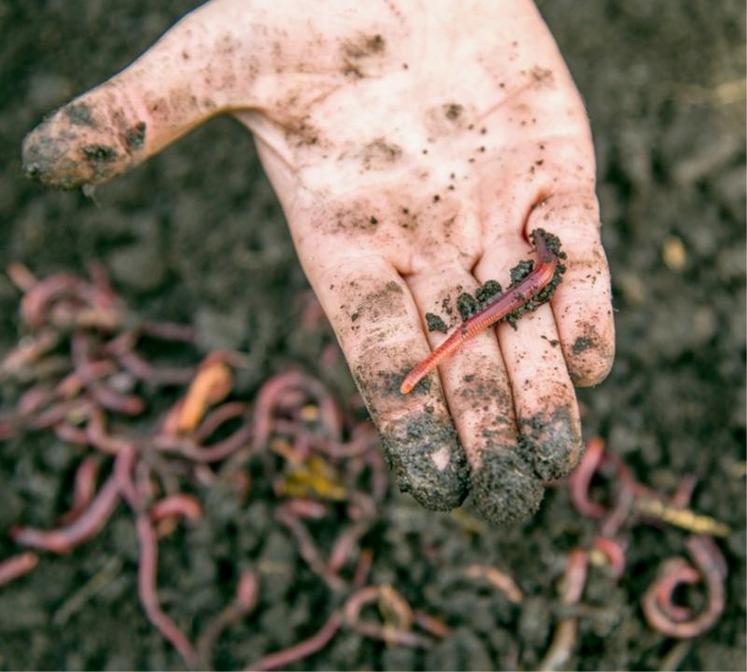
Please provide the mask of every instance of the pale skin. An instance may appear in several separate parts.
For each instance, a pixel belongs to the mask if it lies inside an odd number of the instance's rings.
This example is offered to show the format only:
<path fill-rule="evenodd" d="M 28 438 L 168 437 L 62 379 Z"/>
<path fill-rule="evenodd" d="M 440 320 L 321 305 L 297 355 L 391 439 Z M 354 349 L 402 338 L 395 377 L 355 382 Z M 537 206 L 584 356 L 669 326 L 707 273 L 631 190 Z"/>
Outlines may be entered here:
<path fill-rule="evenodd" d="M 103 182 L 137 165 L 212 116 L 232 113 L 253 133 L 259 155 L 284 210 L 301 263 L 334 329 L 357 384 L 382 435 L 385 450 L 402 489 L 428 508 L 446 510 L 459 505 L 470 492 L 476 509 L 496 523 L 520 519 L 537 509 L 545 481 L 567 475 L 581 455 L 580 424 L 574 386 L 595 385 L 608 374 L 615 350 L 608 267 L 601 243 L 592 141 L 584 106 L 549 31 L 530 0 L 458 2 L 454 0 L 344 2 L 340 0 L 212 0 L 187 16 L 126 70 L 61 109 L 28 136 L 23 149 L 26 171 L 47 184 L 68 188 Z M 506 285 L 510 267 L 532 255 L 527 234 L 538 226 L 560 237 L 568 269 L 551 302 L 520 319 L 515 329 L 505 323 L 472 339 L 407 396 L 398 391 L 403 376 L 447 336 L 426 328 L 424 313 L 434 312 L 456 326 L 455 297 L 492 278 Z"/>

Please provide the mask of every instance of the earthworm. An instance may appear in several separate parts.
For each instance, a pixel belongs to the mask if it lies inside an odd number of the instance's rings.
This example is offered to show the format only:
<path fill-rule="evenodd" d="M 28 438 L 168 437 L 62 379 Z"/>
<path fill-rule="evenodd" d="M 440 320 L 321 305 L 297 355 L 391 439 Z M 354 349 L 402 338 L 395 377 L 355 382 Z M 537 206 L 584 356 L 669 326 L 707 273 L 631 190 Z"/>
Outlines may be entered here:
<path fill-rule="evenodd" d="M 76 472 L 74 483 L 74 489 L 73 502 L 70 510 L 60 518 L 60 522 L 64 524 L 69 524 L 79 517 L 92 500 L 95 494 L 96 481 L 100 464 L 99 459 L 95 456 L 88 456 L 81 463 Z"/>
<path fill-rule="evenodd" d="M 145 405 L 142 399 L 136 395 L 131 395 L 118 392 L 96 378 L 95 371 L 95 361 L 91 359 L 90 353 L 91 347 L 90 339 L 81 331 L 76 331 L 71 338 L 71 352 L 75 371 L 94 400 L 103 408 L 127 415 L 138 415 L 143 412 Z"/>
<path fill-rule="evenodd" d="M 625 549 L 619 541 L 605 536 L 596 536 L 593 542 L 593 548 L 603 554 L 612 571 L 615 578 L 619 578 L 624 574 L 626 563 Z"/>
<path fill-rule="evenodd" d="M 265 670 L 273 670 L 279 668 L 286 668 L 292 663 L 307 657 L 323 649 L 331 640 L 341 627 L 343 620 L 339 612 L 334 611 L 319 631 L 311 637 L 285 649 L 266 656 L 248 666 L 246 672 Z"/>
<path fill-rule="evenodd" d="M 466 567 L 464 572 L 467 577 L 474 579 L 481 579 L 486 581 L 506 596 L 509 601 L 515 604 L 521 603 L 523 599 L 523 593 L 511 576 L 489 565 L 473 564 Z"/>
<path fill-rule="evenodd" d="M 186 494 L 174 494 L 166 497 L 154 503 L 150 510 L 151 519 L 155 525 L 165 518 L 170 518 L 176 516 L 180 516 L 189 520 L 199 520 L 203 515 L 201 503 L 194 497 Z"/>
<path fill-rule="evenodd" d="M 330 572 L 317 546 L 308 530 L 301 520 L 290 510 L 278 507 L 275 513 L 276 520 L 288 528 L 298 545 L 298 552 L 308 565 L 311 570 L 324 581 L 333 592 L 342 592 L 346 586 L 344 581 L 338 576 Z"/>
<path fill-rule="evenodd" d="M 198 639 L 196 647 L 199 659 L 204 669 L 212 669 L 212 652 L 216 643 L 223 632 L 227 627 L 252 611 L 257 604 L 259 593 L 259 584 L 256 574 L 251 570 L 246 569 L 241 573 L 236 593 L 233 601 L 222 610 L 207 626 L 202 635 Z"/>
<path fill-rule="evenodd" d="M 156 533 L 147 513 L 141 512 L 136 517 L 136 529 L 140 547 L 138 577 L 138 590 L 141 602 L 148 618 L 158 630 L 174 647 L 180 654 L 189 667 L 196 667 L 198 662 L 196 653 L 192 645 L 184 634 L 178 627 L 161 609 L 157 591 L 158 547 Z"/>
<path fill-rule="evenodd" d="M 0 562 L 0 587 L 28 573 L 34 569 L 38 563 L 38 556 L 32 552 L 25 552 L 10 557 Z"/>
<path fill-rule="evenodd" d="M 154 385 L 182 385 L 190 382 L 194 376 L 194 370 L 190 368 L 159 366 L 152 365 L 134 350 L 139 334 L 135 331 L 128 331 L 109 342 L 106 346 L 106 351 L 116 358 L 123 368 L 137 378 Z"/>
<path fill-rule="evenodd" d="M 577 638 L 578 622 L 577 617 L 566 617 L 559 620 L 549 648 L 539 665 L 538 670 L 549 671 L 565 669 L 575 647 Z M 569 555 L 562 583 L 561 594 L 561 602 L 567 606 L 573 605 L 579 602 L 585 586 L 588 566 L 588 552 L 581 548 L 574 548 Z"/>
<path fill-rule="evenodd" d="M 384 641 L 389 644 L 419 648 L 429 648 L 432 644 L 431 640 L 408 630 L 409 626 L 412 621 L 412 611 L 404 599 L 389 586 L 368 586 L 357 591 L 350 596 L 346 602 L 343 609 L 346 625 L 363 636 Z M 360 613 L 364 606 L 375 601 L 385 604 L 393 613 L 401 625 L 395 626 L 367 621 L 360 619 Z"/>
<path fill-rule="evenodd" d="M 604 441 L 598 437 L 593 437 L 587 441 L 585 452 L 580 462 L 569 478 L 570 495 L 576 509 L 582 514 L 594 518 L 602 518 L 605 514 L 605 507 L 590 499 L 589 490 L 592 480 L 604 456 Z"/>
<path fill-rule="evenodd" d="M 561 261 L 566 255 L 560 251 L 558 238 L 539 228 L 530 233 L 530 239 L 534 245 L 538 262 L 529 274 L 464 322 L 427 357 L 415 366 L 406 376 L 402 382 L 400 392 L 404 395 L 410 393 L 418 383 L 445 359 L 461 347 L 464 342 L 521 309 L 533 310 L 550 298 L 565 269 Z"/>
<path fill-rule="evenodd" d="M 119 499 L 119 486 L 113 474 L 107 480 L 90 504 L 72 523 L 66 526 L 50 530 L 43 530 L 27 527 L 13 527 L 10 531 L 10 536 L 16 543 L 38 549 L 60 554 L 68 552 L 93 536 L 102 529 L 115 509 Z"/>
<path fill-rule="evenodd" d="M 718 547 L 710 537 L 698 535 L 687 538 L 686 546 L 696 568 L 705 582 L 707 594 L 707 604 L 697 616 L 691 617 L 688 610 L 672 603 L 671 598 L 677 583 L 694 583 L 693 569 L 681 559 L 673 559 L 664 563 L 658 579 L 649 588 L 642 599 L 642 608 L 647 621 L 656 630 L 670 637 L 681 639 L 689 639 L 700 635 L 712 627 L 721 615 L 725 606 L 725 594 L 724 583 L 727 573 L 726 562 Z"/>

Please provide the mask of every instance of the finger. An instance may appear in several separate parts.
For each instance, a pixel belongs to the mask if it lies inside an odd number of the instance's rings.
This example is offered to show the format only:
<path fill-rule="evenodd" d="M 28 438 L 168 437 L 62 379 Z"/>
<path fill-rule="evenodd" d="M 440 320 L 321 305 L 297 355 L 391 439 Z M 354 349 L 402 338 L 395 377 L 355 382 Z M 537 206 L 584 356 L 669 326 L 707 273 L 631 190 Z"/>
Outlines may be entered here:
<path fill-rule="evenodd" d="M 488 330 L 467 341 L 462 348 L 442 363 L 439 370 L 447 401 L 462 445 L 470 466 L 470 500 L 480 514 L 492 523 L 502 524 L 524 520 L 538 509 L 544 489 L 520 453 L 510 383 L 494 331 Z M 433 318 L 436 314 L 444 321 L 449 333 L 462 322 L 455 303 L 459 292 L 474 294 L 478 287 L 473 277 L 457 265 L 448 265 L 408 277 L 407 281 L 422 315 L 430 312 L 430 325 L 440 326 Z M 427 332 L 431 347 L 435 348 L 446 338 L 446 334 L 434 329 Z"/>
<path fill-rule="evenodd" d="M 23 164 L 27 174 L 47 185 L 66 189 L 103 182 L 141 162 L 213 115 L 231 106 L 234 101 L 236 76 L 234 52 L 239 39 L 234 33 L 239 22 L 233 22 L 232 3 L 225 0 L 214 0 L 188 15 L 161 38 L 155 45 L 123 72 L 56 111 L 26 137 L 23 147 Z"/>
<path fill-rule="evenodd" d="M 460 505 L 466 493 L 468 468 L 454 428 L 438 377 L 434 372 L 409 395 L 401 395 L 399 388 L 404 376 L 416 362 L 428 354 L 429 348 L 409 289 L 395 269 L 380 257 L 368 254 L 355 255 L 348 248 L 340 256 L 332 251 L 312 258 L 302 252 L 314 250 L 314 246 L 300 245 L 301 257 L 312 285 L 334 329 L 362 396 L 381 434 L 386 456 L 396 475 L 400 489 L 411 494 L 421 505 L 434 510 L 447 510 Z"/>
<path fill-rule="evenodd" d="M 542 305 L 536 310 L 521 317 L 513 328 L 509 323 L 500 324 L 496 331 L 510 381 L 521 441 L 521 451 L 524 459 L 532 465 L 537 476 L 544 481 L 557 479 L 569 473 L 578 461 L 581 449 L 580 419 L 574 390 L 559 343 L 559 338 L 550 306 Z M 489 247 L 475 270 L 476 277 L 483 283 L 490 279 L 497 279 L 507 285 L 511 268 L 521 260 L 531 258 L 531 248 L 526 240 L 518 234 L 504 237 L 500 243 Z"/>
<path fill-rule="evenodd" d="M 558 236 L 567 255 L 566 272 L 552 299 L 552 307 L 565 359 L 573 382 L 580 387 L 599 384 L 607 375 L 612 365 L 615 348 L 609 269 L 600 238 L 598 203 L 593 193 L 585 194 L 574 192 L 550 196 L 535 207 L 529 217 L 525 231 L 540 227 Z"/>

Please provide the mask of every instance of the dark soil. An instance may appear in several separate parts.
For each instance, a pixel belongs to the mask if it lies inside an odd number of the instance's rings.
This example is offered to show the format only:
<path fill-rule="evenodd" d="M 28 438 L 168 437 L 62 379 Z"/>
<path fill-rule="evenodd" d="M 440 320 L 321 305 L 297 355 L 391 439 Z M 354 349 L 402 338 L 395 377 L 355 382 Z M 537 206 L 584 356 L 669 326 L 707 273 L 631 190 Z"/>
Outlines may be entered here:
<path fill-rule="evenodd" d="M 670 493 L 685 473 L 700 476 L 692 507 L 729 525 L 733 531 L 720 545 L 729 563 L 726 612 L 715 627 L 686 648 L 680 669 L 745 670 L 745 230 L 744 3 L 740 1 L 552 0 L 540 4 L 587 102 L 596 141 L 605 242 L 612 266 L 618 329 L 616 365 L 606 383 L 582 393 L 585 435 L 601 434 L 643 481 Z M 0 3 L 0 153 L 0 267 L 19 259 L 41 275 L 62 269 L 83 272 L 88 261 L 101 258 L 128 302 L 146 315 L 195 324 L 202 349 L 237 348 L 249 353 L 250 364 L 238 384 L 249 396 L 263 379 L 293 362 L 324 378 L 344 398 L 353 392 L 345 367 L 320 371 L 320 354 L 331 338 L 327 331 L 312 337 L 298 329 L 306 286 L 278 206 L 256 160 L 251 138 L 232 120 L 217 119 L 143 166 L 93 194 L 47 192 L 23 178 L 20 162 L 21 140 L 44 114 L 125 66 L 195 2 L 188 0 L 111 0 L 28 0 Z M 301 667 L 351 669 L 533 669 L 547 648 L 558 609 L 557 583 L 570 548 L 590 540 L 595 524 L 575 512 L 563 487 L 549 491 L 538 515 L 522 529 L 489 530 L 460 517 L 423 511 L 407 498 L 391 495 L 369 542 L 375 552 L 373 581 L 392 584 L 415 605 L 441 615 L 455 631 L 429 653 L 383 645 L 345 632 Z M 136 595 L 136 545 L 131 518 L 121 510 L 103 534 L 66 557 L 44 557 L 35 572 L 0 591 L 0 669 L 180 669 L 180 658 L 147 622 Z M 265 585 L 259 610 L 225 632 L 216 663 L 232 669 L 317 631 L 333 606 L 303 566 L 288 536 L 273 523 L 261 499 L 239 509 L 229 494 L 216 490 L 208 494 L 205 521 L 162 542 L 161 595 L 166 611 L 192 633 L 231 598 L 234 563 L 270 560 L 284 569 Z M 594 568 L 583 602 L 590 607 L 581 621 L 581 640 L 570 666 L 582 669 L 657 669 L 676 643 L 651 631 L 641 616 L 640 599 L 663 558 L 683 553 L 684 531 L 638 526 L 631 538 L 626 575 L 618 582 Z M 32 438 L 0 447 L 0 532 L 16 522 L 45 525 L 60 511 L 76 462 L 74 450 L 57 440 Z M 519 607 L 473 583 L 454 583 L 455 570 L 470 562 L 492 563 L 513 575 L 527 596 Z M 0 275 L 0 351 L 17 340 L 16 290 Z M 4 534 L 0 538 L 0 559 L 15 551 Z"/>

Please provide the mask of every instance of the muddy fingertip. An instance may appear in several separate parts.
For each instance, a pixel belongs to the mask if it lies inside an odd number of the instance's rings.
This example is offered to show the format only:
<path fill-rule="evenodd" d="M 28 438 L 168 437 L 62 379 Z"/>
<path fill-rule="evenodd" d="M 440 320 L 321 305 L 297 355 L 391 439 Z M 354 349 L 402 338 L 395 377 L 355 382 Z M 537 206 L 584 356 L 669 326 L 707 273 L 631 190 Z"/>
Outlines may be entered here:
<path fill-rule="evenodd" d="M 512 448 L 507 450 L 496 449 L 486 453 L 482 465 L 471 474 L 471 492 L 468 502 L 469 506 L 490 523 L 497 526 L 515 525 L 527 520 L 537 512 L 544 495 L 544 487 L 531 468 Z"/>

